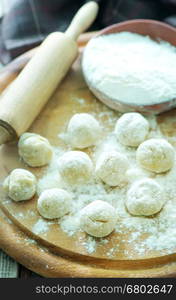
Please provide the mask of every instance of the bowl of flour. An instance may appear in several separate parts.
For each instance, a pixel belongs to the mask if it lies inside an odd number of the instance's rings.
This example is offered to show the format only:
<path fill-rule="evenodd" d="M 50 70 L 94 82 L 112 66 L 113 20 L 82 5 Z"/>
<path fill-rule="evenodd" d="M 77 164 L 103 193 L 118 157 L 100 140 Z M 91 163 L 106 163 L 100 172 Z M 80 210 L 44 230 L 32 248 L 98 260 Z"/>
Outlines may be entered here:
<path fill-rule="evenodd" d="M 133 20 L 113 25 L 104 29 L 96 36 L 90 40 L 86 47 L 83 55 L 82 64 L 83 73 L 86 81 L 90 89 L 96 96 L 100 100 L 110 107 L 122 112 L 133 111 L 137 111 L 153 113 L 160 113 L 168 110 L 176 106 L 176 29 L 161 22 L 150 20 Z"/>

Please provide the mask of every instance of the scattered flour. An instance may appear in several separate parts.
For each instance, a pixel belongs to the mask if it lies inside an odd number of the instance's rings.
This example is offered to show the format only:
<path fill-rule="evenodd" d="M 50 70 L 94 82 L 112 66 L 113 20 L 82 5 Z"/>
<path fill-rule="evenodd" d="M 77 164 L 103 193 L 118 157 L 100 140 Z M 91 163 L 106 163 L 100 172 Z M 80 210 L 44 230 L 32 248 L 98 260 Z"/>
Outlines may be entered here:
<path fill-rule="evenodd" d="M 48 222 L 43 219 L 39 219 L 35 224 L 32 229 L 32 232 L 36 234 L 40 234 L 45 233 L 48 231 L 49 227 L 49 222 Z"/>
<path fill-rule="evenodd" d="M 82 105 L 85 104 L 85 99 L 81 98 L 78 98 L 74 97 L 73 100 L 74 101 Z"/>
<path fill-rule="evenodd" d="M 64 152 L 61 150 L 55 147 L 53 147 L 53 156 L 51 162 L 47 168 L 43 177 L 38 180 L 37 189 L 37 193 L 39 197 L 40 195 L 44 190 L 52 188 L 56 188 L 60 187 L 60 189 L 63 185 L 63 183 L 59 174 L 58 169 L 57 162 L 57 158 L 63 154 Z"/>
<path fill-rule="evenodd" d="M 29 238 L 24 238 L 24 240 L 27 245 L 31 245 L 32 244 L 37 245 L 37 241 L 35 241 L 35 240 L 28 237 Z M 41 247 L 41 249 L 42 249 L 42 248 Z"/>
<path fill-rule="evenodd" d="M 104 238 L 98 238 L 98 239 L 91 236 L 88 236 L 86 240 L 82 241 L 82 239 L 79 239 L 79 240 L 85 248 L 88 253 L 90 254 L 96 251 L 97 247 L 102 245 L 106 245 L 108 242 L 108 240 Z"/>
<path fill-rule="evenodd" d="M 102 92 L 107 96 L 116 100 L 120 100 L 121 102 L 140 105 L 165 102 L 169 99 L 174 99 L 176 96 L 176 48 L 170 44 L 164 41 L 157 42 L 146 36 L 128 32 L 117 33 L 105 35 L 91 39 L 84 51 L 82 67 L 83 65 L 83 72 L 87 83 L 97 90 Z"/>
<path fill-rule="evenodd" d="M 94 238 L 90 236 L 88 237 L 86 242 L 83 242 L 83 244 L 89 254 L 93 253 L 96 249 L 97 245 L 97 243 L 95 239 L 96 238 Z"/>
<path fill-rule="evenodd" d="M 39 181 L 39 191 L 52 187 L 64 188 L 72 194 L 72 208 L 71 213 L 65 216 L 58 221 L 63 231 L 69 236 L 77 235 L 79 242 L 89 254 L 94 253 L 98 247 L 101 247 L 106 244 L 109 245 L 110 241 L 108 238 L 101 239 L 79 234 L 81 233 L 80 224 L 80 210 L 93 201 L 98 200 L 105 201 L 115 207 L 118 216 L 118 220 L 115 229 L 122 242 L 130 245 L 133 244 L 133 254 L 135 250 L 137 255 L 144 255 L 148 251 L 158 250 L 164 254 L 172 253 L 176 248 L 176 229 L 175 225 L 176 219 L 176 183 L 176 162 L 171 170 L 164 174 L 158 174 L 141 169 L 136 162 L 136 149 L 122 145 L 118 142 L 115 135 L 112 131 L 115 125 L 118 116 L 110 111 L 110 114 L 103 112 L 97 116 L 101 119 L 106 120 L 107 127 L 111 130 L 106 133 L 105 137 L 100 144 L 96 147 L 95 151 L 89 152 L 94 165 L 98 155 L 104 151 L 119 151 L 124 153 L 129 161 L 129 169 L 133 170 L 134 174 L 127 185 L 121 188 L 115 187 L 110 187 L 94 177 L 90 182 L 84 185 L 73 185 L 64 186 L 64 183 L 59 179 L 56 162 L 63 153 L 63 149 L 55 148 L 53 159 L 42 178 Z M 131 216 L 127 211 L 124 204 L 127 192 L 132 182 L 138 179 L 138 172 L 135 179 L 135 170 L 144 175 L 142 177 L 153 178 L 164 187 L 164 191 L 167 201 L 162 211 L 153 217 L 139 217 Z M 150 125 L 150 130 L 148 138 L 163 138 L 155 117 L 151 116 L 146 118 Z M 50 222 L 41 219 L 34 225 L 33 230 L 36 234 L 45 233 L 48 231 Z M 116 254 L 121 251 L 118 241 L 109 247 L 106 255 L 112 259 Z M 127 249 L 123 249 L 124 253 L 129 257 L 134 255 Z M 128 233 L 128 240 L 125 240 L 124 233 Z"/>

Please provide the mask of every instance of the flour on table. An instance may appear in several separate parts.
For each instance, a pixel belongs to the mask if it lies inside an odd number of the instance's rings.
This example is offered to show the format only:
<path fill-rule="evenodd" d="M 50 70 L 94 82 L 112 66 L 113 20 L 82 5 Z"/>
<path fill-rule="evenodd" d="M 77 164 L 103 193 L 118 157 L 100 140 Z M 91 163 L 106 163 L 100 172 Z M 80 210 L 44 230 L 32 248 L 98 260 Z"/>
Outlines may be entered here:
<path fill-rule="evenodd" d="M 53 155 L 52 159 L 43 176 L 38 180 L 37 189 L 37 193 L 39 197 L 40 195 L 44 190 L 52 188 L 62 188 L 64 184 L 60 176 L 58 171 L 57 160 L 58 156 L 62 155 L 64 153 L 63 150 L 53 147 Z"/>
<path fill-rule="evenodd" d="M 43 219 L 39 219 L 34 225 L 32 229 L 32 232 L 36 234 L 40 234 L 45 233 L 49 230 L 49 222 L 48 222 Z"/>
<path fill-rule="evenodd" d="M 110 187 L 94 176 L 88 183 L 79 185 L 70 185 L 64 186 L 59 183 L 57 187 L 66 189 L 72 196 L 72 209 L 70 213 L 57 221 L 63 231 L 67 235 L 71 237 L 75 235 L 79 242 L 84 248 L 87 253 L 92 254 L 100 247 L 104 245 L 109 245 L 109 239 L 105 237 L 102 243 L 102 238 L 95 238 L 87 235 L 81 236 L 82 232 L 80 228 L 80 213 L 81 209 L 93 201 L 100 200 L 105 201 L 113 206 L 116 210 L 118 217 L 118 221 L 115 227 L 115 231 L 122 237 L 121 241 L 130 245 L 133 243 L 133 251 L 138 255 L 145 255 L 146 251 L 154 251 L 158 250 L 164 254 L 172 253 L 176 248 L 176 231 L 175 227 L 176 213 L 176 199 L 175 201 L 176 187 L 175 183 L 176 177 L 176 161 L 171 170 L 164 174 L 158 174 L 140 168 L 136 161 L 136 149 L 132 147 L 127 147 L 119 143 L 113 130 L 117 119 L 117 113 L 103 111 L 94 115 L 105 122 L 110 131 L 106 129 L 106 133 L 100 144 L 89 154 L 94 166 L 100 154 L 104 151 L 118 151 L 122 153 L 127 157 L 129 164 L 128 184 L 122 188 L 114 187 Z M 126 200 L 126 195 L 129 188 L 142 174 L 142 178 L 152 178 L 159 184 L 164 187 L 164 190 L 167 200 L 162 210 L 152 218 L 137 216 L 131 216 L 126 209 L 124 204 Z M 52 179 L 57 177 L 57 161 L 65 151 L 61 148 L 56 148 L 54 152 L 54 157 L 51 164 L 49 165 L 39 183 L 48 181 L 47 187 L 52 185 Z M 150 130 L 147 138 L 163 138 L 155 117 L 146 117 L 150 126 Z M 109 248 L 106 254 L 109 258 L 113 258 L 120 251 L 118 241 Z M 48 228 L 47 221 L 40 222 L 33 229 L 39 232 L 47 232 Z M 129 258 L 134 256 L 128 249 L 123 251 Z M 123 237 L 125 232 L 129 233 L 127 242 Z M 45 191 L 44 183 L 42 187 Z M 142 239 L 143 235 L 145 235 L 145 239 Z"/>
<path fill-rule="evenodd" d="M 80 98 L 74 97 L 73 100 L 74 101 L 80 104 L 81 105 L 85 104 L 85 99 L 84 98 Z"/>

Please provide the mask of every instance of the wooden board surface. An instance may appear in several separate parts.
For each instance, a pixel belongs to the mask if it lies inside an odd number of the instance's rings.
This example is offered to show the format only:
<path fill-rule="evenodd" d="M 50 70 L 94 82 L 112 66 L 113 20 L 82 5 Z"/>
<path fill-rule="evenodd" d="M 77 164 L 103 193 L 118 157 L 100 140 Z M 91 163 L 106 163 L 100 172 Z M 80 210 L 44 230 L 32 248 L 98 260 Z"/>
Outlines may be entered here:
<path fill-rule="evenodd" d="M 134 252 L 134 243 L 128 243 L 128 234 L 122 235 L 114 233 L 109 236 L 107 244 L 98 246 L 95 252 L 89 254 L 81 241 L 87 238 L 85 234 L 79 233 L 70 237 L 59 228 L 57 222 L 50 224 L 47 232 L 35 234 L 32 228 L 40 218 L 36 208 L 37 197 L 29 201 L 22 203 L 17 203 L 10 201 L 6 197 L 1 189 L 0 193 L 1 203 L 0 226 L 0 245 L 2 249 L 19 262 L 28 268 L 38 273 L 47 277 L 161 277 L 176 276 L 176 254 L 167 255 L 163 255 L 158 251 L 151 251 L 141 254 Z M 80 56 L 70 72 L 31 127 L 30 131 L 38 133 L 48 138 L 53 146 L 65 147 L 64 143 L 57 137 L 59 132 L 63 131 L 68 121 L 73 114 L 77 112 L 88 112 L 92 113 L 99 112 L 109 112 L 110 110 L 98 101 L 89 91 L 83 79 L 80 66 Z M 46 168 L 27 168 L 19 158 L 17 150 L 17 143 L 15 142 L 10 144 L 2 146 L 0 150 L 0 178 L 1 182 L 8 173 L 15 168 L 20 167 L 30 170 L 40 179 Z M 32 50 L 7 66 L 0 74 L 0 92 L 16 77 L 18 73 L 35 51 L 36 50 Z M 174 119 L 176 112 L 174 111 L 158 117 L 164 132 L 170 135 L 173 131 Z M 120 251 L 111 259 L 107 257 L 108 249 L 117 244 L 120 245 Z M 80 41 L 81 47 L 89 39 L 90 35 L 84 35 Z M 130 251 L 133 254 L 129 260 L 126 250 Z M 102 120 L 105 127 L 107 122 L 106 117 Z M 109 125 L 105 134 L 112 129 Z M 83 102 L 77 101 L 84 98 Z"/>

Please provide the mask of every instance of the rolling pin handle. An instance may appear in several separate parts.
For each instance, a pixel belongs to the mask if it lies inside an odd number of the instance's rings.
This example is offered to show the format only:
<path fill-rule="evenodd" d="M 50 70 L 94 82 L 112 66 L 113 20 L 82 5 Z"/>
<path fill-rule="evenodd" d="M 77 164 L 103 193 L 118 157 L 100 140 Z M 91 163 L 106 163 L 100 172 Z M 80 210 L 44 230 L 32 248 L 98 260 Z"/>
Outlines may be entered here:
<path fill-rule="evenodd" d="M 99 7 L 97 3 L 95 1 L 91 1 L 87 3 L 80 8 L 75 16 L 72 21 L 69 27 L 66 31 L 66 35 L 71 37 L 72 39 L 77 40 L 80 34 L 87 30 L 94 21 L 96 18 L 98 11 Z"/>

